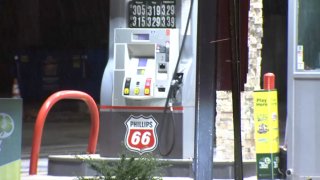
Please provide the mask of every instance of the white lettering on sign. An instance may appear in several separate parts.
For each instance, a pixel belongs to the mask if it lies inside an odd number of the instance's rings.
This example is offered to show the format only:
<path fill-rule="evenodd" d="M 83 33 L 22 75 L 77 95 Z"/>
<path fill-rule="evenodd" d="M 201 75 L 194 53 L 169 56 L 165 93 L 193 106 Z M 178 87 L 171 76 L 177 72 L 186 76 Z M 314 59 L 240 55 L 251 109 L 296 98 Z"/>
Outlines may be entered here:
<path fill-rule="evenodd" d="M 128 150 L 132 151 L 137 152 L 140 154 L 142 154 L 146 152 L 151 152 L 156 149 L 156 148 L 158 144 L 158 139 L 156 131 L 156 127 L 158 126 L 158 122 L 151 116 L 146 117 L 142 115 L 138 116 L 134 116 L 132 115 L 125 121 L 126 129 L 127 127 L 125 138 L 125 146 L 126 146 Z"/>

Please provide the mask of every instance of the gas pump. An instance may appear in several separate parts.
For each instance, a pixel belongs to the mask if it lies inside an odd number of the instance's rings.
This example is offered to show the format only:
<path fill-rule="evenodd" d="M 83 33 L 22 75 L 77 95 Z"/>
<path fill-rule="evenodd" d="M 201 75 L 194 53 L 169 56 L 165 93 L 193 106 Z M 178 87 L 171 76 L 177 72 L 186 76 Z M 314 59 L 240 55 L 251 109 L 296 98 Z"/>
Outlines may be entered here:
<path fill-rule="evenodd" d="M 163 102 L 167 97 L 173 75 L 177 62 L 179 49 L 178 42 L 179 36 L 177 29 L 115 29 L 115 64 L 115 80 L 113 83 L 115 88 L 122 88 L 114 91 L 114 105 L 139 105 L 148 106 L 151 102 L 153 105 L 164 106 Z"/>
<path fill-rule="evenodd" d="M 126 151 L 140 155 L 149 152 L 160 158 L 184 162 L 190 161 L 188 169 L 182 173 L 175 172 L 172 176 L 188 176 L 192 175 L 190 166 L 194 152 L 195 87 L 196 53 L 196 27 L 197 17 L 191 5 L 189 0 L 168 0 L 140 1 L 136 0 L 128 1 L 111 0 L 110 25 L 110 42 L 109 59 L 102 79 L 100 109 L 100 129 L 99 146 L 101 156 L 109 158 L 119 157 L 119 153 Z M 116 11 L 120 8 L 129 10 L 128 12 Z M 136 24 L 141 21 L 146 23 Z M 188 26 L 191 20 L 192 25 Z"/>

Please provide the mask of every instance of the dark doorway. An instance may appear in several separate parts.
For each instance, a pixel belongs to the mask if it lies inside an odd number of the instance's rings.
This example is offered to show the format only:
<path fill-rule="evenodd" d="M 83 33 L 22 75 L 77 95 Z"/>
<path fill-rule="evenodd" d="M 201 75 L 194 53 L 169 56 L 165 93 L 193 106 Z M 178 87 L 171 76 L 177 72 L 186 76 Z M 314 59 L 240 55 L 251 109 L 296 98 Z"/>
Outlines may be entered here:
<path fill-rule="evenodd" d="M 263 37 L 262 44 L 263 42 L 262 57 L 263 61 L 261 67 L 262 67 L 261 72 L 262 74 L 261 83 L 263 83 L 263 74 L 270 72 L 275 73 L 276 79 L 275 86 L 278 91 L 279 119 L 281 136 L 284 136 L 286 118 L 287 108 L 286 110 L 287 102 L 287 18 L 288 0 L 279 0 L 277 1 L 263 1 L 263 12 L 264 22 L 263 33 L 264 31 Z"/>

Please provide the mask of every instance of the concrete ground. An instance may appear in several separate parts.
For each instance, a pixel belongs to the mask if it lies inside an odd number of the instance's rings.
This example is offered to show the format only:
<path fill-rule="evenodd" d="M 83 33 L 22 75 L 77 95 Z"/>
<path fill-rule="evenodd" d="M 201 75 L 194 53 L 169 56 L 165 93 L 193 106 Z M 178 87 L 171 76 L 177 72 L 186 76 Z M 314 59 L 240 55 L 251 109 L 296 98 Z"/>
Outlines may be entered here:
<path fill-rule="evenodd" d="M 82 153 L 86 151 L 87 144 L 88 144 L 90 124 L 89 119 L 88 121 L 70 122 L 59 122 L 57 123 L 53 122 L 49 122 L 45 123 L 45 126 L 43 132 L 41 147 L 40 153 L 40 157 L 46 157 L 53 154 L 63 154 Z M 23 124 L 22 141 L 22 158 L 24 159 L 30 157 L 32 142 L 34 123 L 27 122 Z"/>
<path fill-rule="evenodd" d="M 38 174 L 47 174 L 47 159 L 48 155 L 56 155 L 81 154 L 86 151 L 89 137 L 91 119 L 86 106 L 83 102 L 75 101 L 60 101 L 52 108 L 48 115 L 44 126 L 39 157 L 40 157 L 38 169 Z M 24 176 L 28 174 L 29 168 L 29 160 L 31 152 L 32 142 L 34 127 L 38 112 L 42 104 L 38 103 L 25 103 L 23 109 L 23 116 L 22 139 L 22 152 L 21 156 L 22 160 L 22 175 Z"/>
<path fill-rule="evenodd" d="M 46 122 L 43 132 L 42 142 L 39 157 L 40 157 L 38 169 L 39 167 L 39 174 L 47 174 L 47 159 L 48 155 L 82 154 L 86 151 L 88 140 L 89 134 L 90 122 L 84 121 L 80 121 L 78 122 L 61 122 L 57 123 L 53 122 Z M 23 124 L 22 147 L 22 174 L 24 175 L 28 174 L 29 168 L 29 160 L 31 152 L 34 123 L 28 122 Z"/>
<path fill-rule="evenodd" d="M 75 177 L 57 177 L 47 176 L 48 158 L 47 160 L 48 155 L 67 155 L 82 154 L 85 152 L 88 143 L 90 126 L 90 118 L 85 106 L 82 103 L 64 102 L 59 104 L 49 113 L 44 127 L 38 167 L 38 176 L 28 176 L 29 168 L 29 160 L 31 152 L 33 132 L 34 130 L 34 126 L 38 110 L 40 109 L 40 105 L 31 105 L 24 107 L 24 118 L 22 136 L 22 180 L 44 180 L 59 179 L 64 180 L 75 179 Z M 191 178 L 164 178 L 164 180 L 191 180 Z M 245 179 L 256 179 L 256 177 L 248 177 Z M 97 153 L 99 153 L 99 145 L 97 148 Z"/>

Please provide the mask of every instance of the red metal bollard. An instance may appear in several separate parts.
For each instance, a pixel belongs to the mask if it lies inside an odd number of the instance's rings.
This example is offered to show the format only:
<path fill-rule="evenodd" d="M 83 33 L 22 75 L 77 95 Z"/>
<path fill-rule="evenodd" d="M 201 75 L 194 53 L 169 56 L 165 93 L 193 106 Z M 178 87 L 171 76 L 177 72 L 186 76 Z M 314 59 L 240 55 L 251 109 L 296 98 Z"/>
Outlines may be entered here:
<path fill-rule="evenodd" d="M 29 174 L 33 175 L 37 174 L 38 161 L 43 130 L 44 125 L 47 115 L 54 104 L 60 100 L 64 99 L 68 99 L 83 100 L 87 105 L 91 114 L 91 127 L 89 140 L 87 150 L 88 154 L 93 154 L 96 152 L 96 148 L 98 139 L 99 129 L 99 112 L 97 106 L 95 102 L 91 96 L 85 93 L 80 91 L 67 90 L 65 91 L 60 91 L 53 94 L 49 97 L 47 99 L 42 106 L 39 112 L 37 117 L 36 122 L 34 129 L 32 148 L 30 161 Z"/>
<path fill-rule="evenodd" d="M 271 90 L 275 89 L 275 75 L 272 73 L 266 73 L 265 75 L 264 73 L 264 77 L 263 84 L 264 82 L 263 89 L 266 90 Z"/>

